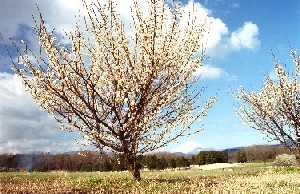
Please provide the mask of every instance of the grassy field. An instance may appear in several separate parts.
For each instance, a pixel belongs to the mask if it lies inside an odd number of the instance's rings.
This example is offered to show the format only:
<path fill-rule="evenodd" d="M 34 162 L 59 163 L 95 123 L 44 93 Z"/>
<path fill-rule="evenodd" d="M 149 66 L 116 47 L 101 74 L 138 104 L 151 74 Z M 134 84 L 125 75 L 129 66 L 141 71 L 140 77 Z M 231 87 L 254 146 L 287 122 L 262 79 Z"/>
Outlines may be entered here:
<path fill-rule="evenodd" d="M 183 171 L 157 172 L 142 172 L 142 182 L 136 182 L 132 180 L 130 172 L 70 172 L 24 173 L 18 172 L 0 173 L 0 193 L 93 193 L 184 193 L 290 193 L 300 193 L 300 169 L 291 167 L 279 168 L 269 168 L 268 165 L 256 164 L 248 164 L 241 168 L 236 168 L 232 171 L 226 170 L 198 171 L 191 171 L 187 170 Z"/>

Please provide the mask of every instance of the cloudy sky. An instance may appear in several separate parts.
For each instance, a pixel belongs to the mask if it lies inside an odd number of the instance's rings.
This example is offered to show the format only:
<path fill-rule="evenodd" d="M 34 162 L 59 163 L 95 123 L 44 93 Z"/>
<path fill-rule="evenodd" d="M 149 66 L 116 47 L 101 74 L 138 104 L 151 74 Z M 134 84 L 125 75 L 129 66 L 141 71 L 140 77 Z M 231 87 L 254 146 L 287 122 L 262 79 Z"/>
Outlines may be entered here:
<path fill-rule="evenodd" d="M 284 63 L 292 65 L 289 55 L 290 48 L 298 48 L 300 41 L 299 37 L 300 28 L 298 22 L 300 11 L 300 1 L 270 0 L 261 1 L 257 0 L 248 1 L 228 0 L 196 0 L 195 5 L 200 18 L 206 17 L 211 24 L 209 33 L 206 38 L 207 42 L 206 48 L 209 58 L 204 62 L 205 67 L 198 73 L 202 73 L 201 85 L 208 87 L 204 97 L 218 94 L 218 101 L 210 112 L 204 123 L 204 131 L 192 137 L 179 139 L 177 143 L 170 144 L 165 150 L 186 152 L 198 146 L 222 149 L 231 147 L 270 143 L 258 132 L 244 126 L 235 113 L 233 107 L 234 99 L 231 94 L 241 85 L 257 90 L 261 87 L 264 75 L 273 73 L 272 52 Z M 80 140 L 80 134 L 61 131 L 53 119 L 39 108 L 24 89 L 19 79 L 11 70 L 11 63 L 3 44 L 11 48 L 9 37 L 17 41 L 24 40 L 34 48 L 38 46 L 35 35 L 30 28 L 33 24 L 32 15 L 37 15 L 36 0 L 0 0 L 0 131 L 0 152 L 11 152 L 16 153 L 20 152 L 41 151 L 59 152 L 77 150 L 81 148 L 74 139 Z M 81 0 L 39 0 L 38 4 L 49 27 L 55 27 L 58 34 L 74 29 L 75 17 L 81 6 Z M 129 0 L 118 0 L 118 9 L 125 23 L 130 24 Z M 184 1 L 183 6 L 187 8 L 190 6 L 189 1 Z"/>

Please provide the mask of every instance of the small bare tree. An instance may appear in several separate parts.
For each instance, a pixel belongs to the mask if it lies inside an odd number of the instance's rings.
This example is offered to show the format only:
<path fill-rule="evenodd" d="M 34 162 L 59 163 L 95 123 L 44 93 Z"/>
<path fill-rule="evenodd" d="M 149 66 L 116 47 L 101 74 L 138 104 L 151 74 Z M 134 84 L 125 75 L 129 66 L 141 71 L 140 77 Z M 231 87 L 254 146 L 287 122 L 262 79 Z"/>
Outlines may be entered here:
<path fill-rule="evenodd" d="M 242 86 L 239 90 L 239 93 L 235 96 L 242 102 L 238 106 L 237 113 L 247 125 L 264 133 L 272 140 L 278 141 L 284 145 L 296 155 L 298 161 L 300 161 L 300 87 L 299 83 L 300 69 L 300 58 L 292 49 L 291 54 L 294 64 L 294 70 L 293 74 L 288 73 L 287 69 L 283 67 L 278 60 L 274 57 L 276 76 L 275 80 L 268 76 L 265 77 L 264 85 L 259 92 L 253 92 L 255 91 L 247 92 Z"/>
<path fill-rule="evenodd" d="M 162 147 L 182 136 L 190 135 L 200 131 L 202 127 L 197 127 L 191 130 L 191 125 L 197 120 L 206 116 L 208 110 L 215 101 L 215 96 L 208 99 L 203 106 L 198 101 L 203 91 L 194 85 L 200 79 L 193 74 L 200 67 L 204 57 L 203 52 L 199 52 L 203 44 L 204 27 L 197 22 L 193 11 L 188 14 L 188 22 L 183 24 L 181 9 L 176 3 L 171 9 L 164 0 L 153 0 L 148 2 L 148 13 L 143 13 L 138 1 L 134 0 L 134 5 L 131 10 L 132 18 L 131 33 L 126 33 L 124 25 L 116 11 L 114 2 L 107 0 L 106 6 L 96 1 L 90 5 L 84 2 L 87 13 L 86 17 L 81 15 L 76 25 L 76 31 L 68 35 L 71 45 L 60 45 L 53 31 L 49 32 L 46 27 L 44 20 L 40 13 L 40 22 L 36 22 L 35 30 L 39 39 L 40 47 L 40 53 L 33 52 L 24 42 L 25 49 L 21 49 L 17 46 L 23 64 L 14 63 L 14 70 L 22 78 L 23 83 L 41 108 L 49 112 L 65 130 L 76 129 L 83 133 L 93 145 L 102 150 L 106 150 L 125 155 L 135 180 L 140 180 L 140 174 L 137 163 L 137 156 Z"/>

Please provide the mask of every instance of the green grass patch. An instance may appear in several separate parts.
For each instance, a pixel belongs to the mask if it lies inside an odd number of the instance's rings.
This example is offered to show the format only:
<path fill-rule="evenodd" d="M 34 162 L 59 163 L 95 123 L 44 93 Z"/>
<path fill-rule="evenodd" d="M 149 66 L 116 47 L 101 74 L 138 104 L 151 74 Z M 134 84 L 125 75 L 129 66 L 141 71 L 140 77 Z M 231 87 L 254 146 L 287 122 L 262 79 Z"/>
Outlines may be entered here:
<path fill-rule="evenodd" d="M 274 168 L 274 171 L 278 173 L 299 173 L 300 175 L 300 167 L 297 167 L 289 166 L 287 167 L 278 167 Z"/>

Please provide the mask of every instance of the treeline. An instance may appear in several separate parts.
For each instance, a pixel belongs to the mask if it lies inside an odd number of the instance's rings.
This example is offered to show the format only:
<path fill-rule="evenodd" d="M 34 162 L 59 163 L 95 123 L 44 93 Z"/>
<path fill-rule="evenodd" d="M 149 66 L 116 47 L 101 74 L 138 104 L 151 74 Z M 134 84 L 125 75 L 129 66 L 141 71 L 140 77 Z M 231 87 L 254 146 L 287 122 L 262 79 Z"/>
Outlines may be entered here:
<path fill-rule="evenodd" d="M 67 171 L 120 171 L 127 170 L 127 164 L 125 159 L 123 156 L 109 155 L 102 155 L 97 152 L 87 151 L 80 154 L 76 153 L 52 154 L 46 153 L 24 154 L 4 154 L 0 155 L 0 171 L 14 171 L 22 169 L 29 171 L 36 171 L 41 172 L 58 170 Z M 157 170 L 181 168 L 185 168 L 191 165 L 201 165 L 214 163 L 235 162 L 262 162 L 273 161 L 277 155 L 285 154 L 289 154 L 291 153 L 282 146 L 256 145 L 257 146 L 252 146 L 221 151 L 202 151 L 198 154 L 193 156 L 183 155 L 179 156 L 173 153 L 165 152 L 156 153 L 155 155 L 151 155 L 139 156 L 138 163 L 139 167 L 151 170 Z"/>
<path fill-rule="evenodd" d="M 286 154 L 291 154 L 289 150 L 287 150 L 284 146 L 278 145 L 252 145 L 254 146 L 243 147 L 239 149 L 229 153 L 228 152 L 229 162 L 238 162 L 242 163 L 247 162 L 267 162 L 274 161 L 277 155 Z"/>
<path fill-rule="evenodd" d="M 122 155 L 120 156 L 110 155 L 112 156 L 101 155 L 96 152 L 85 152 L 79 155 L 78 153 L 66 154 L 18 154 L 14 155 L 10 154 L 6 154 L 0 155 L 0 171 L 13 171 L 20 170 L 44 172 L 57 170 L 68 171 L 120 171 L 127 170 L 127 164 L 125 159 Z M 227 154 L 220 151 L 204 151 L 206 152 L 201 152 L 197 155 L 191 157 L 185 156 L 178 156 L 174 154 L 166 153 L 159 153 L 155 155 L 151 155 L 139 156 L 139 167 L 151 170 L 162 170 L 168 168 L 172 169 L 179 168 L 185 168 L 191 165 L 200 165 L 221 162 L 227 162 L 228 160 Z"/>
<path fill-rule="evenodd" d="M 226 153 L 219 151 L 202 151 L 197 155 L 192 157 L 192 160 L 194 164 L 203 165 L 207 164 L 220 163 L 227 163 L 228 161 L 228 155 Z"/>
<path fill-rule="evenodd" d="M 43 153 L 37 154 L 18 154 L 14 155 L 10 154 L 6 154 L 0 155 L 0 169 L 3 171 L 13 171 L 22 169 L 28 171 L 34 171 L 43 172 L 56 170 L 69 171 L 105 171 L 116 170 L 121 171 L 126 169 L 125 165 L 121 157 L 110 156 L 102 155 L 96 152 L 91 152 L 87 151 L 82 153 L 58 154 Z"/>

